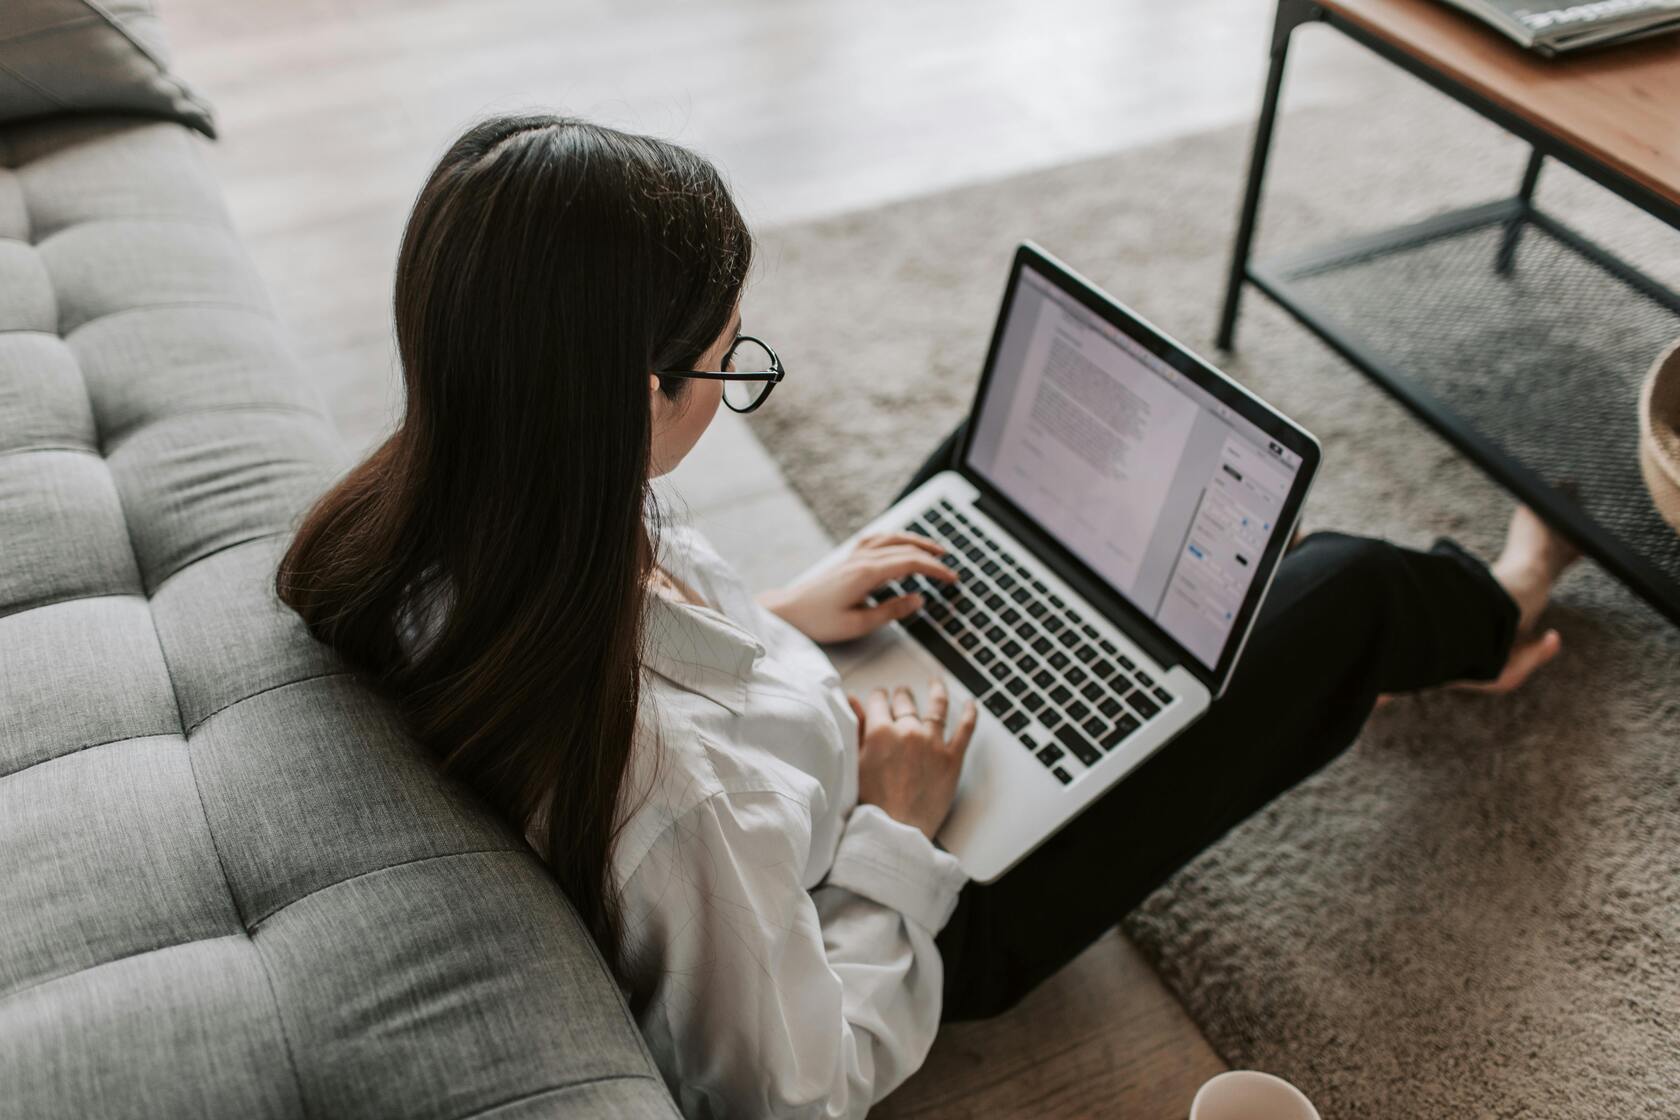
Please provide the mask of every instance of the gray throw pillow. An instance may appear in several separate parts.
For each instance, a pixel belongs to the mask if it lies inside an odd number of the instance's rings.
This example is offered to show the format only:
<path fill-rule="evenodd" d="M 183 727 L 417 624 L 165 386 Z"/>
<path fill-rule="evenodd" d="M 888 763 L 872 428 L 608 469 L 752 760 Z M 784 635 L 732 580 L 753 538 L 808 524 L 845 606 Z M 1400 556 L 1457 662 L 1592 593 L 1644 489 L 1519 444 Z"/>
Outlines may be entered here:
<path fill-rule="evenodd" d="M 0 122 L 68 112 L 128 112 L 174 120 L 215 137 L 211 106 L 168 71 L 168 50 L 160 21 L 150 0 L 0 0 Z"/>

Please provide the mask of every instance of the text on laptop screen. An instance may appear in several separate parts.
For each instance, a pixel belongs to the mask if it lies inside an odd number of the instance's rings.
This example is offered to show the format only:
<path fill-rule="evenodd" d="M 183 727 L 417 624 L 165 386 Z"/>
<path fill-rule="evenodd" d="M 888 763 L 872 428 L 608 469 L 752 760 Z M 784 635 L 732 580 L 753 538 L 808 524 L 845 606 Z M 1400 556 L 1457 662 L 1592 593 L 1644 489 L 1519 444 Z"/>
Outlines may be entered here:
<path fill-rule="evenodd" d="M 969 448 L 968 464 L 1210 669 L 1216 667 L 1296 475 L 1301 458 L 1029 267 L 1022 268 Z"/>

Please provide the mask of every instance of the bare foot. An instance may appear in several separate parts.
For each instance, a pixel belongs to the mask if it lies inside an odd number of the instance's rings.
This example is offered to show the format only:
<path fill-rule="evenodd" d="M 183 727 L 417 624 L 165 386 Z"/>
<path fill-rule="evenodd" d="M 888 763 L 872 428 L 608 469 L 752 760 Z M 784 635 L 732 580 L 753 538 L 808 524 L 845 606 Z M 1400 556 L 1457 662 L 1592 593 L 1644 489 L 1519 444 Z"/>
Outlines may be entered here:
<path fill-rule="evenodd" d="M 1555 629 L 1547 629 L 1537 637 L 1520 640 L 1513 646 L 1511 654 L 1497 678 L 1488 681 L 1466 680 L 1452 682 L 1445 687 L 1457 690 L 1493 695 L 1500 695 L 1511 692 L 1522 686 L 1533 673 L 1558 655 L 1562 648 L 1561 634 Z M 1393 694 L 1380 694 L 1373 708 L 1379 710 L 1389 704 L 1394 698 Z"/>
<path fill-rule="evenodd" d="M 1510 654 L 1498 677 L 1490 681 L 1457 681 L 1448 686 L 1456 689 L 1491 694 L 1503 694 L 1516 690 L 1538 669 L 1558 655 L 1562 648 L 1561 634 L 1555 629 L 1547 629 L 1541 635 L 1518 640 L 1513 646 Z"/>
<path fill-rule="evenodd" d="M 1521 686 L 1537 670 L 1558 655 L 1562 648 L 1561 634 L 1553 628 L 1537 635 L 1532 632 L 1547 603 L 1554 583 L 1579 557 L 1579 551 L 1526 506 L 1518 506 L 1512 516 L 1504 549 L 1490 570 L 1518 605 L 1519 619 L 1515 638 L 1508 659 L 1497 678 L 1490 681 L 1453 681 L 1448 688 L 1491 694 L 1506 694 Z M 1393 697 L 1386 695 L 1379 696 L 1376 707 L 1384 707 Z"/>

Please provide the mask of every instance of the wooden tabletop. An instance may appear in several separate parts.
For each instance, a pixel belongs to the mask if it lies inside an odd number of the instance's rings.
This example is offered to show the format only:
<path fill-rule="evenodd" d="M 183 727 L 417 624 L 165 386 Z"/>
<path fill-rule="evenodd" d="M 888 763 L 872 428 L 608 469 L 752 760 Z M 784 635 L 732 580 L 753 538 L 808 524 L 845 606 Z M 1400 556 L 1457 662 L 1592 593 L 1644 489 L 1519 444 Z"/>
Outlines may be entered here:
<path fill-rule="evenodd" d="M 1395 46 L 1673 204 L 1680 207 L 1680 34 L 1547 60 L 1519 47 L 1494 30 L 1438 0 L 1318 0 L 1320 6 Z"/>

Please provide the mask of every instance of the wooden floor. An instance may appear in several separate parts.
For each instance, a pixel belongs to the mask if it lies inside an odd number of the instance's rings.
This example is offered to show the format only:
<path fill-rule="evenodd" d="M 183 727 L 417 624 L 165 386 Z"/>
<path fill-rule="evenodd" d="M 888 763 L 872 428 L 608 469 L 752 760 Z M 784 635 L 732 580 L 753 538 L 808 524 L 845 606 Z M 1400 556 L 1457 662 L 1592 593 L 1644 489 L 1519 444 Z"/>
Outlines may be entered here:
<path fill-rule="evenodd" d="M 563 110 L 683 141 L 712 157 L 728 175 L 749 219 L 761 225 L 798 220 L 1085 157 L 1249 117 L 1258 105 L 1271 9 L 1260 0 L 720 0 L 162 0 L 179 70 L 216 104 L 222 136 L 214 155 L 235 218 L 305 361 L 353 445 L 367 446 L 387 424 L 397 398 L 389 320 L 391 273 L 403 217 L 428 168 L 464 124 L 485 113 L 528 107 Z M 925 1067 L 876 1111 L 880 1116 L 1108 1116 L 1181 1120 L 1197 1085 L 1223 1066 L 1129 942 L 1111 933 L 1005 1017 L 945 1029 Z M 1306 32 L 1294 47 L 1289 103 L 1357 97 L 1370 62 L 1336 39 Z M 716 442 L 752 439 L 738 423 L 713 439 L 712 462 L 763 452 Z"/>

